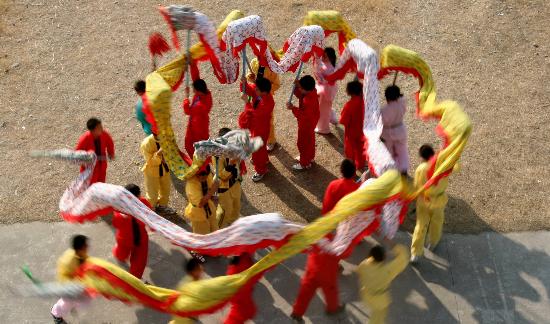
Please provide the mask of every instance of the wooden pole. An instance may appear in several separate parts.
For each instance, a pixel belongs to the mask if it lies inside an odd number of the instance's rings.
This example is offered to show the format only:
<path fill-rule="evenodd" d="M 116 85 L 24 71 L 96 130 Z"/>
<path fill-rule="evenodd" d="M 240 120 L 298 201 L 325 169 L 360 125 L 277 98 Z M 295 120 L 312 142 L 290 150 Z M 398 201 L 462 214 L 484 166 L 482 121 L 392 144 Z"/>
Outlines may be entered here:
<path fill-rule="evenodd" d="M 242 71 L 241 78 L 245 78 L 246 76 L 246 68 L 247 64 L 246 51 L 246 46 L 242 49 L 241 53 L 242 59 Z M 244 83 L 242 86 L 242 93 L 245 94 L 246 92 L 246 86 Z"/>
<path fill-rule="evenodd" d="M 295 77 L 295 81 L 294 83 L 293 83 L 291 92 L 289 98 L 288 103 L 292 103 L 292 99 L 296 86 L 295 82 L 299 80 L 302 70 L 303 66 L 303 62 L 300 62 L 300 64 L 297 72 Z"/>
<path fill-rule="evenodd" d="M 190 78 L 191 80 L 190 71 L 190 59 L 191 61 L 190 52 L 190 47 L 191 31 L 189 28 L 187 31 L 186 56 L 186 62 L 187 64 L 185 73 L 187 74 L 186 79 L 186 87 L 188 88 L 190 84 Z"/>
<path fill-rule="evenodd" d="M 395 85 L 397 79 L 398 73 L 398 71 L 395 71 L 393 82 L 393 85 Z"/>
<path fill-rule="evenodd" d="M 252 72 L 253 70 L 251 66 L 250 62 L 245 55 L 245 59 L 249 70 L 250 71 Z"/>

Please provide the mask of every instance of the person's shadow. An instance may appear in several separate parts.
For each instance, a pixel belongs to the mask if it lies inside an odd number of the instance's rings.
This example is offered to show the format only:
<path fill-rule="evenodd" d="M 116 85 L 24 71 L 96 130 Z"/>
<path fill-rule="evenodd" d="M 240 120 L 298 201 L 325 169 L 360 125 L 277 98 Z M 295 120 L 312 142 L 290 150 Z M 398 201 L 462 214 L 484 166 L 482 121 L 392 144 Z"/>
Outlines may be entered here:
<path fill-rule="evenodd" d="M 447 205 L 444 229 L 451 229 L 455 232 L 466 231 L 480 234 L 460 236 L 444 233 L 442 239 L 434 253 L 425 250 L 425 256 L 415 267 L 410 267 L 396 279 L 392 285 L 392 308 L 399 311 L 389 311 L 389 323 L 407 322 L 424 323 L 455 323 L 466 320 L 461 312 L 473 308 L 472 318 L 479 323 L 530 323 L 535 315 L 531 314 L 529 320 L 517 307 L 516 300 L 522 299 L 534 302 L 540 301 L 542 297 L 537 290 L 545 290 L 546 295 L 550 293 L 550 275 L 545 271 L 540 270 L 550 268 L 550 257 L 545 251 L 530 249 L 502 234 L 489 231 L 490 228 L 464 200 L 451 196 Z M 403 227 L 410 233 L 400 234 L 400 241 L 410 247 L 410 234 L 414 228 L 414 221 L 408 218 Z M 441 303 L 444 298 L 446 305 L 456 305 L 456 309 L 448 309 Z M 449 292 L 461 296 L 452 300 L 453 296 L 444 292 Z M 541 282 L 542 285 L 533 286 L 533 280 Z M 546 319 L 538 318 L 534 322 L 546 322 Z M 438 296 L 437 291 L 443 292 Z"/>
<path fill-rule="evenodd" d="M 241 215 L 245 216 L 252 215 L 260 214 L 263 212 L 257 208 L 251 203 L 246 194 L 243 190 L 241 196 Z"/>
<path fill-rule="evenodd" d="M 262 317 L 265 316 L 273 316 L 270 310 L 273 308 L 277 309 L 277 313 L 283 313 L 278 320 L 267 320 L 267 323 L 290 323 L 289 317 L 292 312 L 292 307 L 297 298 L 305 268 L 307 257 L 307 253 L 301 253 L 284 261 L 269 271 L 264 275 L 265 281 L 260 283 L 268 290 L 274 291 L 271 294 L 277 302 L 278 306 L 268 306 L 268 310 L 259 312 L 262 320 L 257 320 L 258 323 L 264 323 L 264 319 L 270 319 L 274 317 Z M 358 296 L 357 285 L 357 279 L 349 275 L 339 275 L 339 295 L 340 303 L 346 304 L 346 309 L 343 313 L 335 315 L 325 315 L 325 304 L 318 293 L 322 294 L 319 288 L 310 303 L 304 317 L 313 323 L 362 323 L 365 316 L 360 306 L 356 307 L 353 302 L 357 300 Z M 263 255 L 268 254 L 268 249 L 257 253 Z M 357 316 L 358 313 L 363 313 L 363 316 Z"/>
<path fill-rule="evenodd" d="M 445 211 L 445 222 L 443 228 L 444 232 L 451 232 L 456 234 L 461 233 L 479 233 L 488 231 L 492 231 L 492 228 L 480 218 L 474 210 L 470 207 L 468 203 L 461 199 L 450 195 Z M 409 204 L 408 209 L 407 216 L 400 228 L 411 233 L 413 232 L 416 220 L 416 203 L 414 201 Z"/>
<path fill-rule="evenodd" d="M 184 277 L 183 265 L 189 257 L 185 255 L 184 251 L 180 248 L 174 247 L 168 252 L 163 248 L 151 240 L 149 243 L 149 255 L 147 267 L 151 269 L 149 276 L 151 284 L 156 286 L 165 287 L 171 289 L 175 289 L 180 280 Z M 167 323 L 171 320 L 171 315 L 159 312 L 150 308 L 144 307 L 135 311 L 137 323 L 143 324 L 150 323 Z"/>
<path fill-rule="evenodd" d="M 274 194 L 291 209 L 299 215 L 318 215 L 320 211 L 318 206 L 309 201 L 291 181 L 290 181 L 275 168 L 271 168 L 269 172 L 269 176 L 262 180 L 268 188 L 269 187 Z M 306 220 L 310 222 L 310 219 Z"/>
<path fill-rule="evenodd" d="M 290 180 L 304 190 L 315 196 L 318 201 L 322 203 L 325 190 L 329 182 L 335 179 L 335 176 L 324 167 L 316 163 L 312 163 L 312 168 L 305 171 L 299 172 L 292 170 L 291 165 L 295 163 L 294 158 L 283 148 L 281 148 L 277 151 L 276 156 L 291 173 Z M 308 221 L 312 221 L 312 219 L 308 219 Z"/>
<path fill-rule="evenodd" d="M 185 181 L 178 178 L 171 172 L 170 173 L 171 179 L 173 188 L 175 189 L 177 193 L 178 193 L 184 197 L 186 197 L 185 186 Z"/>
<path fill-rule="evenodd" d="M 550 268 L 550 256 L 542 250 L 528 248 L 505 235 L 494 232 L 485 232 L 479 235 L 460 236 L 446 233 L 434 253 L 427 251 L 425 257 L 414 267 L 410 266 L 393 282 L 391 288 L 392 302 L 388 315 L 388 323 L 456 323 L 468 320 L 468 315 L 477 323 L 546 323 L 546 318 L 539 318 L 534 314 L 521 312 L 517 306 L 518 300 L 525 300 L 532 303 L 539 302 L 550 293 L 550 273 L 544 270 Z M 287 323 L 298 291 L 305 266 L 306 254 L 302 253 L 283 262 L 264 274 L 264 279 L 256 285 L 254 295 L 258 310 L 255 323 Z M 356 246 L 351 256 L 341 263 L 344 269 L 339 279 L 341 301 L 347 303 L 345 312 L 335 317 L 323 314 L 324 303 L 318 295 L 314 296 L 305 315 L 312 323 L 361 323 L 368 317 L 366 308 L 360 301 L 357 277 L 354 271 L 356 266 L 367 257 L 372 244 L 362 242 Z M 148 267 L 151 271 L 149 276 L 153 285 L 174 288 L 184 275 L 182 265 L 188 254 L 176 247 L 167 250 L 150 240 Z M 473 224 L 479 229 L 490 228 L 464 200 L 450 196 L 445 227 L 454 224 Z M 171 316 L 145 308 L 135 311 L 139 323 L 167 323 Z M 206 258 L 205 271 L 212 276 L 225 275 L 227 263 L 225 258 Z M 410 233 L 399 232 L 396 241 L 410 247 Z M 409 219 L 402 228 L 412 230 L 413 221 Z M 267 254 L 269 250 L 258 250 L 256 260 Z M 453 213 L 464 216 L 457 220 L 450 219 Z"/>
<path fill-rule="evenodd" d="M 550 293 L 550 275 L 540 269 L 550 269 L 550 256 L 541 250 L 532 250 L 502 234 L 494 232 L 485 232 L 490 228 L 464 200 L 450 196 L 446 214 L 445 226 L 452 228 L 465 228 L 469 233 L 486 231 L 480 235 L 468 235 L 464 243 L 458 246 L 454 240 L 445 240 L 443 245 L 435 251 L 435 255 L 447 260 L 450 264 L 447 270 L 451 279 L 449 289 L 464 298 L 475 310 L 473 316 L 478 323 L 530 323 L 532 319 L 525 318 L 523 313 L 519 312 L 516 303 L 516 299 L 525 299 L 533 302 L 541 300 L 541 296 L 533 286 L 531 278 L 535 278 L 542 283 L 546 294 Z M 421 274 L 428 283 L 434 280 L 429 276 L 432 272 L 443 271 L 436 263 L 422 263 Z M 546 322 L 548 319 L 539 319 L 534 322 Z M 455 269 L 461 269 L 460 273 Z"/>
<path fill-rule="evenodd" d="M 333 127 L 334 131 L 327 135 L 317 135 L 318 137 L 320 136 L 333 147 L 333 149 L 339 153 L 343 156 L 344 154 L 344 131 L 340 125 Z"/>

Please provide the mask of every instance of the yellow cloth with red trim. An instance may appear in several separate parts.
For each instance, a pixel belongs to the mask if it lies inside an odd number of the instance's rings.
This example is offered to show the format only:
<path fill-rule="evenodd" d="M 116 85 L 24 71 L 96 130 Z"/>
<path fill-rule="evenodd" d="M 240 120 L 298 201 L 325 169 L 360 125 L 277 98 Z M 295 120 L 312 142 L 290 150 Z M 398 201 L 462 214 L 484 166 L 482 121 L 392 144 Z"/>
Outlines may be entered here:
<path fill-rule="evenodd" d="M 238 274 L 218 277 L 197 282 L 191 282 L 183 286 L 180 292 L 147 285 L 123 270 L 102 260 L 90 258 L 83 269 L 81 276 L 82 281 L 89 289 L 109 297 L 143 304 L 161 311 L 185 317 L 216 311 L 221 307 L 242 287 L 253 277 L 306 249 L 336 228 L 339 223 L 363 210 L 373 209 L 382 206 L 389 200 L 396 197 L 411 200 L 415 198 L 434 183 L 450 173 L 458 161 L 471 133 L 471 121 L 455 101 L 436 102 L 435 88 L 429 67 L 415 52 L 391 45 L 384 49 L 381 56 L 381 73 L 398 70 L 413 74 L 420 79 L 421 87 L 418 98 L 419 116 L 440 118 L 438 129 L 445 138 L 444 149 L 438 153 L 429 173 L 429 179 L 423 187 L 412 193 L 408 190 L 406 180 L 402 178 L 398 171 L 393 169 L 387 171 L 367 186 L 354 192 L 343 198 L 327 216 L 319 218 L 291 237 L 286 244 L 265 256 L 250 268 Z M 185 178 L 194 173 L 203 162 L 195 159 L 192 166 L 187 166 L 179 155 L 173 131 L 170 124 L 170 110 L 171 86 L 180 79 L 177 75 L 183 73 L 185 57 L 179 64 L 171 63 L 173 67 L 165 66 L 147 76 L 147 94 L 158 128 L 161 145 L 170 168 L 178 177 Z"/>

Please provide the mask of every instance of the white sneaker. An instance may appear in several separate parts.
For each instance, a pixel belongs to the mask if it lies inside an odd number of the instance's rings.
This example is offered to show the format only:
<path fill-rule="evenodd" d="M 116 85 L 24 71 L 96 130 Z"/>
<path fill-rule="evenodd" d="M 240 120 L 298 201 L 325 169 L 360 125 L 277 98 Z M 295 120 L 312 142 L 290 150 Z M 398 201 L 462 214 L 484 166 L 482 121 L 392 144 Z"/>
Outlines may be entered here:
<path fill-rule="evenodd" d="M 420 258 L 420 256 L 415 255 L 411 255 L 410 262 L 412 264 L 417 264 Z"/>
<path fill-rule="evenodd" d="M 296 170 L 297 171 L 301 171 L 311 168 L 311 163 L 306 166 L 303 166 L 299 163 L 295 163 L 297 164 L 292 165 L 292 169 Z"/>
<path fill-rule="evenodd" d="M 437 247 L 438 244 L 433 245 L 430 243 L 428 243 L 426 247 L 429 250 L 433 252 Z"/>
<path fill-rule="evenodd" d="M 330 131 L 326 132 L 320 132 L 319 129 L 316 128 L 315 131 L 315 133 L 322 135 L 328 135 L 332 133 Z"/>
<path fill-rule="evenodd" d="M 257 182 L 261 180 L 262 180 L 265 175 L 266 174 L 262 174 L 254 173 L 253 177 L 252 175 L 252 180 L 253 182 Z"/>
<path fill-rule="evenodd" d="M 277 145 L 276 141 L 275 143 L 267 144 L 266 147 L 267 151 L 270 152 L 274 151 Z"/>

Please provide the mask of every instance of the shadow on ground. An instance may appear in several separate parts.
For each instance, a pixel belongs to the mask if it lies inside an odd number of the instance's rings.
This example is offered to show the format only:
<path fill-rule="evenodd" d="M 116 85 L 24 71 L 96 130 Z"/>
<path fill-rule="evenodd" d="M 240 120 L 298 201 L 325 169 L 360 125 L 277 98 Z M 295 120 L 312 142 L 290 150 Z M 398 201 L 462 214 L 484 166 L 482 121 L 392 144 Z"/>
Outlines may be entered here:
<path fill-rule="evenodd" d="M 417 266 L 409 268 L 395 280 L 391 289 L 393 301 L 388 319 L 389 323 L 409 322 L 414 323 L 454 323 L 474 321 L 480 323 L 518 323 L 545 322 L 545 318 L 535 312 L 526 312 L 524 303 L 535 303 L 547 298 L 550 291 L 550 274 L 545 270 L 550 268 L 550 256 L 542 249 L 531 248 L 513 239 L 513 234 L 507 235 L 491 232 L 485 232 L 478 235 L 445 234 L 442 241 L 434 253 L 427 251 L 425 256 Z M 256 323 L 286 323 L 297 294 L 305 265 L 306 255 L 300 254 L 285 261 L 266 273 L 263 280 L 256 286 L 254 295 L 258 308 Z M 324 314 L 324 304 L 320 295 L 315 295 L 305 316 L 313 323 L 361 323 L 368 317 L 366 308 L 360 301 L 355 267 L 365 258 L 374 242 L 370 238 L 368 242 L 361 242 L 355 249 L 351 256 L 342 262 L 343 271 L 339 278 L 341 301 L 347 304 L 345 313 L 332 318 Z M 150 248 L 147 279 L 157 286 L 174 288 L 184 275 L 182 265 L 189 255 L 183 249 L 171 248 L 166 249 L 150 240 Z M 450 196 L 447 210 L 454 210 L 461 218 L 448 215 L 445 223 L 446 229 L 472 224 L 480 231 L 490 228 L 464 200 Z M 283 201 L 285 196 L 300 193 L 292 183 L 280 176 L 275 168 L 267 181 L 279 182 L 277 186 L 270 186 Z M 135 310 L 139 323 L 166 323 L 171 317 L 146 308 Z M 410 236 L 414 227 L 415 209 L 414 203 L 409 206 L 409 214 L 397 238 L 399 242 L 410 246 Z M 205 271 L 212 277 L 224 275 L 227 267 L 227 259 L 207 257 Z M 311 215 L 319 209 L 304 198 L 305 204 L 299 203 L 300 199 L 292 199 L 292 207 L 307 211 L 303 215 Z M 259 213 L 258 209 L 247 203 L 244 197 L 246 214 Z M 170 219 L 189 230 L 189 226 L 179 217 Z M 258 259 L 268 254 L 268 250 L 259 250 L 256 255 Z M 217 322 L 210 317 L 204 323 Z"/>
<path fill-rule="evenodd" d="M 319 214 L 320 210 L 319 207 L 314 204 L 305 197 L 303 195 L 293 182 L 292 182 L 280 173 L 275 167 L 271 166 L 268 175 L 262 180 L 280 200 L 297 213 L 308 221 L 313 219 L 307 219 Z M 287 163 L 288 153 L 283 153 L 284 149 L 282 148 L 278 150 L 277 155 L 278 156 L 282 155 L 286 157 L 280 161 L 283 163 Z"/>
<path fill-rule="evenodd" d="M 341 126 L 337 126 L 339 127 L 333 127 L 332 130 L 333 130 L 331 134 L 325 135 L 317 135 L 318 137 L 321 136 L 332 146 L 335 151 L 339 152 L 342 158 L 343 158 L 344 154 L 344 131 Z"/>
<path fill-rule="evenodd" d="M 393 307 L 400 311 L 390 312 L 389 319 L 392 324 L 404 321 L 417 322 L 456 323 L 463 321 L 468 322 L 468 315 L 478 323 L 516 323 L 545 322 L 544 318 L 537 318 L 533 312 L 526 317 L 526 312 L 520 312 L 516 302 L 518 298 L 533 302 L 540 301 L 543 297 L 540 292 L 546 294 L 550 293 L 550 276 L 541 270 L 550 268 L 550 258 L 546 251 L 528 248 L 504 235 L 494 232 L 486 232 L 492 230 L 464 200 L 450 196 L 446 210 L 445 231 L 469 227 L 468 232 L 484 232 L 479 235 L 459 235 L 445 233 L 442 241 L 434 253 L 428 252 L 418 265 L 407 270 L 392 285 Z M 401 227 L 410 234 L 400 240 L 410 246 L 410 237 L 414 228 L 414 204 L 410 205 L 408 218 Z M 459 296 L 458 301 L 454 300 L 444 292 L 451 292 Z M 471 314 L 459 314 L 464 308 L 472 309 Z M 457 304 L 458 311 L 450 310 L 447 305 Z M 532 285 L 538 280 L 543 285 Z"/>
<path fill-rule="evenodd" d="M 322 166 L 316 163 L 312 163 L 311 169 L 305 171 L 299 172 L 293 170 L 292 165 L 296 163 L 295 158 L 290 155 L 284 148 L 280 148 L 277 153 L 276 156 L 291 173 L 290 180 L 301 188 L 314 196 L 319 203 L 322 203 L 325 190 L 329 182 L 335 179 L 334 175 Z M 308 221 L 311 221 L 311 215 L 308 215 Z M 298 214 L 303 215 L 303 212 Z"/>
<path fill-rule="evenodd" d="M 475 234 L 494 230 L 489 225 L 482 220 L 470 206 L 467 202 L 460 198 L 450 195 L 449 196 L 449 200 L 445 210 L 445 216 L 444 231 L 448 233 L 462 234 L 465 233 L 473 233 Z M 413 202 L 409 205 L 407 217 L 401 226 L 401 229 L 411 233 L 414 229 L 416 217 L 415 212 L 415 202 Z"/>

